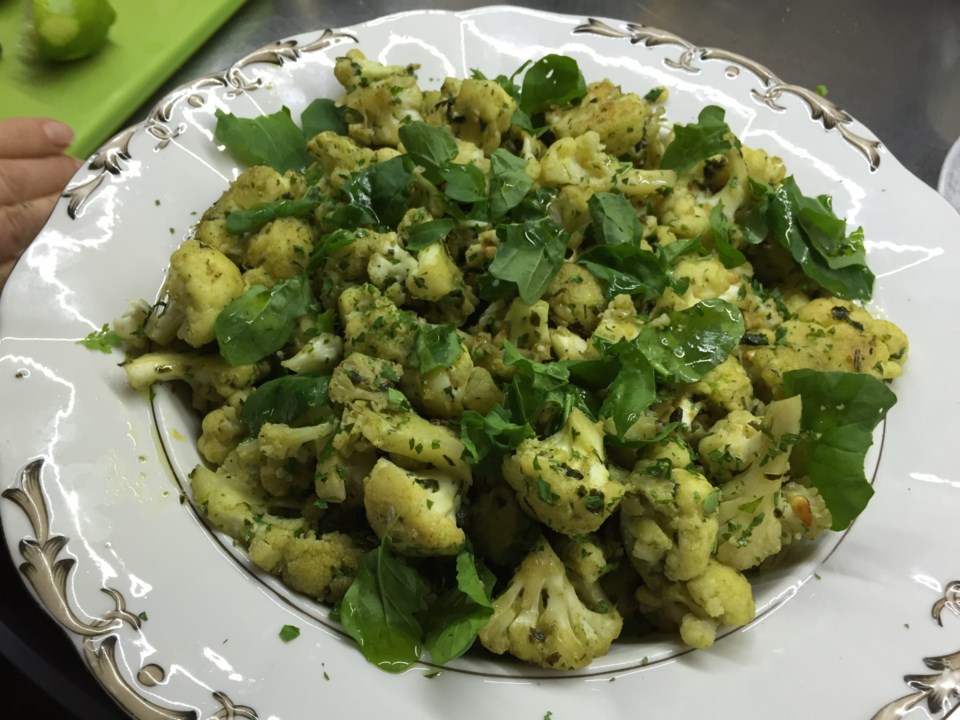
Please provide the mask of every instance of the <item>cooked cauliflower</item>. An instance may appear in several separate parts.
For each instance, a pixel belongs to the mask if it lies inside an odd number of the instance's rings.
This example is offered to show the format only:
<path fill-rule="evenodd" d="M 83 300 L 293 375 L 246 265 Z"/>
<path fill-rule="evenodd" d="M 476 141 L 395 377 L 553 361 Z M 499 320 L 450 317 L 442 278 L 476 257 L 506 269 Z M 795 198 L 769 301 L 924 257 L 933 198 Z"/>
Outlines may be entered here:
<path fill-rule="evenodd" d="M 590 610 L 578 596 L 563 563 L 545 539 L 541 538 L 516 570 L 508 586 L 493 602 L 494 614 L 477 635 L 484 647 L 497 654 L 508 652 L 515 657 L 547 668 L 574 669 L 585 667 L 596 657 L 605 654 L 622 629 L 623 619 L 614 607 L 602 613 Z"/>
<path fill-rule="evenodd" d="M 461 505 L 464 486 L 463 481 L 451 474 L 436 470 L 409 471 L 381 457 L 363 482 L 365 511 L 370 526 L 380 539 L 390 538 L 392 549 L 404 555 L 456 555 L 467 539 L 457 522 L 457 513 Z"/>
<path fill-rule="evenodd" d="M 624 492 L 623 485 L 610 477 L 606 464 L 603 436 L 599 423 L 594 423 L 578 408 L 573 408 L 560 431 L 545 439 L 527 439 L 520 444 L 515 453 L 504 459 L 503 477 L 517 493 L 522 505 L 536 518 L 555 531 L 570 535 L 594 532 L 616 509 Z"/>

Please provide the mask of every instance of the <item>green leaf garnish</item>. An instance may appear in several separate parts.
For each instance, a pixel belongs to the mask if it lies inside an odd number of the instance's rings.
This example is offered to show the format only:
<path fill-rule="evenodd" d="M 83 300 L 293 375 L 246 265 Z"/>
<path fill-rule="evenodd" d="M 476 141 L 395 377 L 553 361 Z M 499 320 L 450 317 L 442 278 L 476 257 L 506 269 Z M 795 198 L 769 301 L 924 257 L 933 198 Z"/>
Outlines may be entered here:
<path fill-rule="evenodd" d="M 283 199 L 258 205 L 248 210 L 231 211 L 227 215 L 226 225 L 227 231 L 233 234 L 240 234 L 252 232 L 281 217 L 293 217 L 306 215 L 318 206 L 321 200 L 319 189 L 315 186 L 311 186 L 301 199 Z"/>
<path fill-rule="evenodd" d="M 883 382 L 870 375 L 861 373 L 825 372 L 803 369 L 785 372 L 782 378 L 785 396 L 800 395 L 802 404 L 801 428 L 808 434 L 808 470 L 811 483 L 819 492 L 831 513 L 833 530 L 844 530 L 862 512 L 874 492 L 864 473 L 864 460 L 873 440 L 873 431 L 896 402 L 896 396 Z"/>
<path fill-rule="evenodd" d="M 455 325 L 451 323 L 447 325 L 433 325 L 425 323 L 420 326 L 415 343 L 415 353 L 420 373 L 425 374 L 437 368 L 446 368 L 451 367 L 463 350 L 460 338 Z"/>
<path fill-rule="evenodd" d="M 105 353 L 110 353 L 112 349 L 121 347 L 123 343 L 122 338 L 114 331 L 110 328 L 109 324 L 104 324 L 100 330 L 89 333 L 86 337 L 76 342 L 87 348 Z"/>
<path fill-rule="evenodd" d="M 416 571 L 408 566 L 389 550 L 389 543 L 385 542 L 364 556 L 356 577 L 340 603 L 340 621 L 346 631 L 358 644 L 365 658 L 383 670 L 394 673 L 402 672 L 419 659 L 423 651 L 423 629 L 416 615 L 426 609 L 426 587 Z"/>
<path fill-rule="evenodd" d="M 737 345 L 744 334 L 744 319 L 739 309 L 724 300 L 713 299 L 703 301 L 685 310 L 668 313 L 669 322 L 663 325 L 651 323 L 645 326 L 634 342 L 658 373 L 671 382 L 695 382 L 701 379 L 709 370 L 723 362 Z"/>
<path fill-rule="evenodd" d="M 456 226 L 456 222 L 448 217 L 416 224 L 407 229 L 407 239 L 405 245 L 407 250 L 416 252 L 432 244 L 443 240 Z"/>
<path fill-rule="evenodd" d="M 520 96 L 520 109 L 529 115 L 534 115 L 553 107 L 562 107 L 586 95 L 587 90 L 586 83 L 577 63 L 573 58 L 556 54 L 548 54 L 529 67 L 524 75 Z"/>
<path fill-rule="evenodd" d="M 322 414 L 328 407 L 328 396 L 329 376 L 290 375 L 272 379 L 257 387 L 241 407 L 241 418 L 252 436 L 256 436 L 264 423 L 284 424 L 294 426 L 314 424 L 320 420 Z"/>
<path fill-rule="evenodd" d="M 295 626 L 287 624 L 282 627 L 279 633 L 280 639 L 285 642 L 289 642 L 300 636 L 300 629 Z"/>
<path fill-rule="evenodd" d="M 540 298 L 563 263 L 569 237 L 568 232 L 547 218 L 543 218 L 538 221 L 524 224 L 508 224 L 498 226 L 497 233 L 499 240 L 496 255 L 489 267 L 489 274 L 502 281 L 508 281 L 516 285 L 522 301 L 531 306 Z"/>
<path fill-rule="evenodd" d="M 725 112 L 721 107 L 710 105 L 699 112 L 698 123 L 674 126 L 674 139 L 666 148 L 660 162 L 661 169 L 671 169 L 679 173 L 685 172 L 700 162 L 714 156 L 729 151 L 733 146 L 727 137 L 731 132 L 724 120 Z"/>
<path fill-rule="evenodd" d="M 216 141 L 225 145 L 230 152 L 249 165 L 266 164 L 278 171 L 299 170 L 310 164 L 311 158 L 307 151 L 303 131 L 293 121 L 288 108 L 283 107 L 279 112 L 250 119 L 238 117 L 220 110 L 216 110 L 217 124 L 214 135 Z"/>
<path fill-rule="evenodd" d="M 298 320 L 314 303 L 313 297 L 309 282 L 303 274 L 278 282 L 270 288 L 260 285 L 255 285 L 221 311 L 215 322 L 215 331 L 221 355 L 231 366 L 254 363 L 281 348 L 289 338 Z"/>
<path fill-rule="evenodd" d="M 325 131 L 334 132 L 340 135 L 348 135 L 348 125 L 345 118 L 345 108 L 338 107 L 333 100 L 321 98 L 313 101 L 301 114 L 301 123 L 305 140 L 309 140 L 318 134 Z"/>

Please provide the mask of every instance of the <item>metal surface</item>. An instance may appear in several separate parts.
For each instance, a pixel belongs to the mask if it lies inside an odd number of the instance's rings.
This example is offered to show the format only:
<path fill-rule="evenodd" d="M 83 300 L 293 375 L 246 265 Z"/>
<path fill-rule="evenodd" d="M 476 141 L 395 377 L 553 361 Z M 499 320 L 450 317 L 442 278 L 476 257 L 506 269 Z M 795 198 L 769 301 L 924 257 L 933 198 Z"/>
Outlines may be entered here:
<path fill-rule="evenodd" d="M 785 81 L 808 87 L 827 86 L 830 98 L 867 126 L 908 169 L 931 186 L 936 186 L 946 154 L 960 135 L 960 3 L 954 0 L 897 3 L 885 0 L 767 0 L 718 0 L 709 4 L 693 0 L 652 0 L 645 2 L 542 0 L 515 4 L 578 15 L 618 18 L 664 28 L 698 45 L 730 49 L 767 66 Z M 31 599 L 9 559 L 0 562 L 4 591 L 0 596 L 0 671 L 18 683 L 7 713 L 24 718 L 122 718 L 86 671 L 80 655 Z M 354 24 L 381 15 L 432 5 L 453 11 L 487 4 L 461 0 L 427 3 L 405 0 L 357 0 L 347 3 L 311 0 L 250 0 L 150 101 L 131 115 L 130 122 L 142 119 L 156 100 L 171 89 L 195 77 L 221 69 L 245 53 L 278 38 L 309 30 Z M 958 177 L 945 167 L 945 188 Z"/>

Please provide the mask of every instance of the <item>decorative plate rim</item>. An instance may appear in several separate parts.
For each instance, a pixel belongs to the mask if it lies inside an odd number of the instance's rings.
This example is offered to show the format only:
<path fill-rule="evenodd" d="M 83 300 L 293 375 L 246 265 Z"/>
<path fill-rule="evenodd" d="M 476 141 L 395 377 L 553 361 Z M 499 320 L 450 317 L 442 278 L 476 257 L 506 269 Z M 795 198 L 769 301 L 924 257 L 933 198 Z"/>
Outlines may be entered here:
<path fill-rule="evenodd" d="M 93 676 L 125 711 L 138 718 L 196 718 L 196 711 L 181 711 L 159 705 L 122 677 L 114 654 L 119 638 L 115 631 L 123 624 L 139 632 L 142 619 L 126 610 L 125 596 L 113 589 L 103 588 L 116 607 L 90 622 L 82 621 L 70 605 L 66 586 L 77 560 L 58 557 L 67 548 L 67 537 L 52 533 L 41 478 L 43 458 L 34 458 L 23 466 L 14 485 L 1 493 L 4 499 L 15 504 L 26 516 L 34 534 L 19 539 L 18 551 L 24 561 L 19 570 L 40 603 L 67 633 L 79 637 L 84 659 Z M 175 107 L 182 102 L 197 107 L 203 103 L 199 90 L 218 87 L 239 94 L 255 91 L 263 83 L 243 73 L 249 66 L 266 63 L 279 66 L 297 62 L 302 55 L 358 40 L 354 33 L 373 23 L 382 23 L 418 14 L 441 14 L 462 19 L 491 12 L 518 12 L 525 15 L 572 19 L 576 16 L 495 5 L 464 11 L 415 10 L 392 14 L 338 30 L 326 29 L 278 40 L 248 53 L 228 68 L 181 85 L 163 97 L 143 120 L 120 131 L 90 156 L 84 168 L 93 175 L 71 183 L 61 196 L 68 201 L 60 206 L 72 221 L 82 216 L 87 202 L 107 180 L 124 176 L 126 163 L 131 160 L 130 142 L 141 129 L 158 141 L 154 149 L 161 150 L 186 130 L 184 126 L 170 127 Z M 853 150 L 860 154 L 873 174 L 892 159 L 879 140 L 859 132 L 864 127 L 834 103 L 805 88 L 784 83 L 766 67 L 735 53 L 694 45 L 676 35 L 648 25 L 590 17 L 573 29 L 572 35 L 587 34 L 618 39 L 647 48 L 665 45 L 683 50 L 676 59 L 665 58 L 660 61 L 676 70 L 698 74 L 697 63 L 719 60 L 754 74 L 763 86 L 752 91 L 755 100 L 778 112 L 787 110 L 777 102 L 784 95 L 794 96 L 808 107 L 811 121 L 820 123 L 825 131 L 836 131 Z M 945 718 L 953 712 L 960 690 L 960 650 L 955 654 L 922 658 L 927 667 L 938 672 L 932 675 L 903 675 L 905 684 L 917 691 L 893 701 L 875 713 L 873 720 L 899 719 L 925 701 L 930 713 Z M 945 608 L 960 616 L 960 581 L 950 580 L 931 609 L 931 618 L 942 628 L 942 613 Z M 258 718 L 255 708 L 233 702 L 219 689 L 211 694 L 220 706 L 212 716 L 216 718 Z M 162 683 L 166 671 L 157 663 L 148 663 L 141 668 L 136 680 L 146 688 Z M 314 39 L 302 46 L 297 42 L 306 36 Z M 914 177 L 896 161 L 893 166 Z"/>

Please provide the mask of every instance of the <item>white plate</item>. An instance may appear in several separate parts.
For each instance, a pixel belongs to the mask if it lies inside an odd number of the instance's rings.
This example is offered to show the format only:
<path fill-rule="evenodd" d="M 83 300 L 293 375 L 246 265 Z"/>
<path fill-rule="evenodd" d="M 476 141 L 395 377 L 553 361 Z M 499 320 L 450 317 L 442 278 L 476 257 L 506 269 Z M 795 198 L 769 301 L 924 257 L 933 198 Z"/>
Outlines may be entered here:
<path fill-rule="evenodd" d="M 944 717 L 960 686 L 960 621 L 956 614 L 960 573 L 960 472 L 956 452 L 957 280 L 960 276 L 960 218 L 941 198 L 906 171 L 864 127 L 812 91 L 783 83 L 765 68 L 732 53 L 695 47 L 667 32 L 635 25 L 496 7 L 458 13 L 414 11 L 338 31 L 313 32 L 271 45 L 174 93 L 143 123 L 116 136 L 78 174 L 43 232 L 18 265 L 0 303 L 0 384 L 5 412 L 0 423 L 1 516 L 8 546 L 38 600 L 66 630 L 108 692 L 136 718 L 374 718 L 605 717 L 768 717 L 851 718 Z M 89 351 L 74 342 L 116 316 L 129 300 L 159 289 L 169 254 L 201 212 L 216 199 L 238 170 L 211 140 L 218 107 L 247 117 L 289 106 L 295 115 L 314 97 L 338 94 L 331 70 L 335 57 L 356 46 L 383 63 L 420 63 L 423 85 L 476 67 L 493 76 L 550 51 L 575 56 L 588 79 L 608 78 L 640 93 L 659 85 L 670 87 L 669 118 L 689 123 L 705 103 L 719 104 L 742 141 L 780 155 L 807 194 L 833 194 L 837 213 L 867 231 L 870 264 L 878 276 L 875 308 L 904 328 L 913 344 L 905 376 L 894 384 L 900 401 L 888 416 L 871 505 L 848 533 L 815 544 L 757 587 L 763 612 L 755 623 L 726 635 L 709 651 L 685 653 L 669 640 L 622 646 L 587 670 L 561 677 L 479 657 L 459 660 L 437 677 L 426 664 L 394 677 L 372 668 L 315 604 L 291 596 L 253 571 L 228 542 L 209 532 L 183 497 L 183 475 L 176 468 L 191 465 L 194 422 L 166 400 L 155 404 L 128 389 L 114 357 Z M 301 627 L 300 638 L 285 644 L 277 635 L 285 623 Z M 908 685 L 911 673 L 928 676 Z"/>

